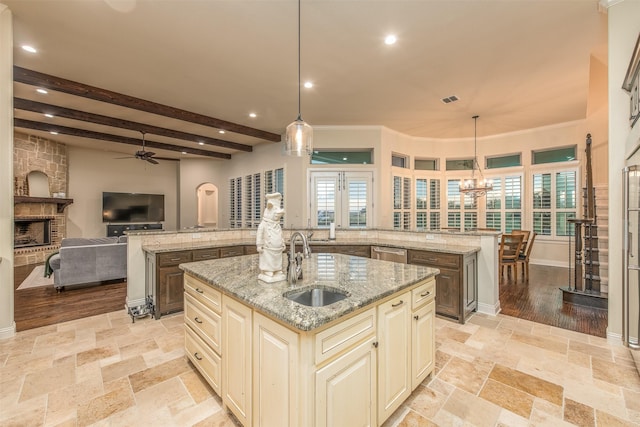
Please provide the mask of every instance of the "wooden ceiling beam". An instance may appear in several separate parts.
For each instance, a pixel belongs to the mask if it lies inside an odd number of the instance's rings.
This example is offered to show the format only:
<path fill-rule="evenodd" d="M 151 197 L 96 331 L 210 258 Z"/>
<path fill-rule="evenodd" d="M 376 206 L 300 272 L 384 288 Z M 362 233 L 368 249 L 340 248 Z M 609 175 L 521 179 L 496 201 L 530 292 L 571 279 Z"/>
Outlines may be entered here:
<path fill-rule="evenodd" d="M 120 106 L 198 124 L 274 142 L 281 142 L 281 135 L 234 123 L 165 105 L 127 95 L 42 73 L 20 67 L 14 65 L 14 81 L 26 84 L 112 104 Z"/>
<path fill-rule="evenodd" d="M 50 114 L 59 117 L 98 124 L 141 132 L 194 142 L 202 142 L 206 144 L 241 151 L 252 152 L 253 146 L 208 137 L 140 123 L 86 112 L 77 110 L 20 98 L 14 98 L 14 108 L 21 110 L 45 114 Z"/>
<path fill-rule="evenodd" d="M 142 146 L 142 139 L 133 138 L 80 129 L 40 122 L 17 118 L 14 118 L 14 127 L 49 132 L 56 132 L 60 134 L 111 142 L 133 145 L 140 147 Z M 155 148 L 159 149 L 186 153 L 209 157 L 224 159 L 232 159 L 230 154 L 185 147 L 163 143 L 150 141 L 145 139 L 145 148 Z"/>

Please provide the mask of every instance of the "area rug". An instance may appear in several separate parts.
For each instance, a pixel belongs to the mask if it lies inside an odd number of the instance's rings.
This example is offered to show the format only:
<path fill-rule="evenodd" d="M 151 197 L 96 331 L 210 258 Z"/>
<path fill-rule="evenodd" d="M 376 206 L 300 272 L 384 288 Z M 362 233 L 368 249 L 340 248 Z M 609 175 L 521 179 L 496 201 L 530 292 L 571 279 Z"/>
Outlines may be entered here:
<path fill-rule="evenodd" d="M 16 290 L 21 290 L 26 289 L 44 286 L 53 286 L 53 276 L 49 277 L 44 277 L 44 265 L 37 265 L 32 271 L 29 275 L 20 285 Z"/>

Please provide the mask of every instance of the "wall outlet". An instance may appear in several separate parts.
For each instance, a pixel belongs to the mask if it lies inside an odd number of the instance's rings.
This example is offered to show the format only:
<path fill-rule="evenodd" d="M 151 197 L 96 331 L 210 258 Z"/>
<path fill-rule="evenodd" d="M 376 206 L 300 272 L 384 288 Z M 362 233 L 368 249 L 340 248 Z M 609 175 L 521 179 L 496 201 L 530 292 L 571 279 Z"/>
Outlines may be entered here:
<path fill-rule="evenodd" d="M 192 233 L 192 239 L 197 239 L 201 238 L 201 234 L 199 233 Z"/>
<path fill-rule="evenodd" d="M 426 240 L 435 240 L 435 236 L 432 234 L 426 234 Z"/>

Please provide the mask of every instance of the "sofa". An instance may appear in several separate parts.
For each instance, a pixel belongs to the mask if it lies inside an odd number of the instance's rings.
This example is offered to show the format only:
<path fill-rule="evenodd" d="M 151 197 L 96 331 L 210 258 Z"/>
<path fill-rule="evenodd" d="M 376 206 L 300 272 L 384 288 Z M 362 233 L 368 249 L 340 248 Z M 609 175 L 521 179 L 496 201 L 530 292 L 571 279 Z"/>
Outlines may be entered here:
<path fill-rule="evenodd" d="M 53 255 L 49 259 L 49 265 L 54 275 L 54 286 L 58 291 L 67 286 L 90 284 L 120 279 L 127 279 L 127 236 L 92 238 L 66 238 L 61 241 L 61 246 L 58 253 Z"/>

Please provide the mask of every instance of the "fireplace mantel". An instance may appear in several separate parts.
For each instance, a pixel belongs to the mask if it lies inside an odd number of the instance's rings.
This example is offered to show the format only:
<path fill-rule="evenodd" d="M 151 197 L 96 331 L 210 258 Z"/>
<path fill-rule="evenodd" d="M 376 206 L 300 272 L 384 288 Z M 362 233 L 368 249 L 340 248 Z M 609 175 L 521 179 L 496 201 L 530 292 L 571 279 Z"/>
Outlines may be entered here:
<path fill-rule="evenodd" d="M 57 205 L 57 213 L 63 213 L 64 209 L 69 205 L 73 203 L 73 199 L 67 198 L 40 197 L 20 196 L 14 196 L 14 205 L 20 203 L 49 203 Z"/>

